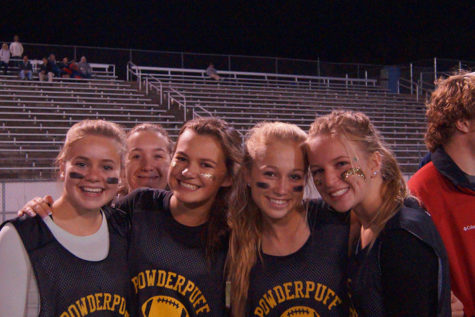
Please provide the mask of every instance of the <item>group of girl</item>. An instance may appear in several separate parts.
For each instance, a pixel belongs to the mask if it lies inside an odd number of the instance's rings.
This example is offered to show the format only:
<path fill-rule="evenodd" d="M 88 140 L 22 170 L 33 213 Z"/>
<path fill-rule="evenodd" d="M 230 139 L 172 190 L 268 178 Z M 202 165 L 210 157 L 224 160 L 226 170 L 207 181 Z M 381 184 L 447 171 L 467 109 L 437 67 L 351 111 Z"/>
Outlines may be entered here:
<path fill-rule="evenodd" d="M 45 217 L 21 217 L 5 223 L 0 232 L 0 315 L 5 316 L 211 316 L 421 316 L 450 316 L 450 292 L 446 254 L 441 241 L 429 217 L 407 193 L 405 183 L 394 157 L 383 144 L 378 133 L 364 113 L 337 112 L 315 119 L 308 135 L 295 125 L 278 122 L 260 123 L 250 130 L 243 145 L 240 134 L 224 121 L 214 118 L 198 118 L 185 123 L 174 146 L 163 129 L 152 125 L 141 125 L 130 131 L 127 137 L 118 125 L 103 121 L 83 121 L 70 128 L 57 162 L 64 188 L 62 196 L 54 202 L 48 197 L 31 201 L 22 209 L 27 213 L 37 213 Z M 305 187 L 313 182 L 321 195 L 322 200 L 304 200 Z"/>

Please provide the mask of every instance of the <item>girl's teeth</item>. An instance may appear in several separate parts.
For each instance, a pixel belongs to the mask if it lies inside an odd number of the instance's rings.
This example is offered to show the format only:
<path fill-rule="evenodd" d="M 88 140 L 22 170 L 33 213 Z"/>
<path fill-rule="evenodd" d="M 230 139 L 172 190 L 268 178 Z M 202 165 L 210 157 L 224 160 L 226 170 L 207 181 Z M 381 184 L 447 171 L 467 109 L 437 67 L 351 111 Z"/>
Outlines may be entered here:
<path fill-rule="evenodd" d="M 342 195 L 348 191 L 348 188 L 344 188 L 346 189 L 342 189 L 337 191 L 330 194 L 333 197 L 337 197 Z"/>
<path fill-rule="evenodd" d="M 195 190 L 198 189 L 198 186 L 181 182 L 181 185 L 186 188 L 191 190 Z"/>
<path fill-rule="evenodd" d="M 274 199 L 270 199 L 270 202 L 274 204 L 280 205 L 284 205 L 286 204 L 286 200 L 280 200 Z"/>
<path fill-rule="evenodd" d="M 98 193 L 102 192 L 102 189 L 100 188 L 84 188 L 82 189 L 86 192 Z"/>

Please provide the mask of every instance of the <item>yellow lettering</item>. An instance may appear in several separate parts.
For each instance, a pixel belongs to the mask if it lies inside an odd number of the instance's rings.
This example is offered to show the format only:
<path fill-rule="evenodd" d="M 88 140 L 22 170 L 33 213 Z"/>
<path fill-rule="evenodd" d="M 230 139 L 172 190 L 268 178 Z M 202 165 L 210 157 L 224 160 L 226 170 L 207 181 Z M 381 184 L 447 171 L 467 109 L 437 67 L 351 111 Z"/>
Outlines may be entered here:
<path fill-rule="evenodd" d="M 69 314 L 67 312 L 63 312 L 60 316 L 61 317 L 69 317 Z"/>
<path fill-rule="evenodd" d="M 75 308 L 74 304 L 73 304 L 68 307 L 68 313 L 72 316 L 76 316 L 80 317 L 81 316 L 79 312 L 76 307 Z"/>
<path fill-rule="evenodd" d="M 95 299 L 93 295 L 87 295 L 87 298 L 86 296 L 89 305 L 89 309 L 90 313 L 95 312 L 96 310 L 96 306 Z"/>
<path fill-rule="evenodd" d="M 105 310 L 109 310 L 110 311 L 112 310 L 110 304 L 112 297 L 112 295 L 108 293 L 104 293 L 104 302 L 103 306 Z"/>
<path fill-rule="evenodd" d="M 176 273 L 170 272 L 168 272 L 168 276 L 167 281 L 165 287 L 169 289 L 173 289 L 173 286 L 171 285 L 172 281 L 173 278 L 176 277 Z"/>
<path fill-rule="evenodd" d="M 304 296 L 302 291 L 303 289 L 303 283 L 300 281 L 295 281 L 294 283 L 295 293 L 295 297 L 296 299 L 305 297 Z"/>
<path fill-rule="evenodd" d="M 156 274 L 156 270 L 155 269 L 151 271 L 152 273 L 151 275 L 150 270 L 146 270 L 147 286 L 150 287 L 154 286 L 155 278 Z"/>
<path fill-rule="evenodd" d="M 138 279 L 137 277 L 133 277 L 131 280 L 134 286 L 135 293 L 137 294 L 138 292 Z"/>
<path fill-rule="evenodd" d="M 272 292 L 270 290 L 265 294 L 264 293 L 263 297 L 267 303 L 270 307 L 270 308 L 274 308 L 277 304 L 273 295 L 272 296 Z"/>
<path fill-rule="evenodd" d="M 323 302 L 324 305 L 327 305 L 327 301 L 329 300 L 330 296 L 334 296 L 335 295 L 334 291 L 329 288 L 328 287 L 327 292 L 325 298 Z"/>
<path fill-rule="evenodd" d="M 273 289 L 277 296 L 278 303 L 281 303 L 285 300 L 285 296 L 283 290 L 281 286 L 275 286 Z"/>
<path fill-rule="evenodd" d="M 188 280 L 187 284 L 184 290 L 183 295 L 186 296 L 184 295 L 188 292 L 186 291 L 191 291 L 193 290 L 195 286 L 193 282 L 189 280 Z"/>
<path fill-rule="evenodd" d="M 119 309 L 119 313 L 123 315 L 125 314 L 126 305 L 125 298 L 122 297 L 121 299 L 121 303 Z"/>
<path fill-rule="evenodd" d="M 315 289 L 315 283 L 312 281 L 306 281 L 306 289 L 305 298 L 309 298 L 310 297 L 310 293 L 314 291 Z"/>
<path fill-rule="evenodd" d="M 328 310 L 330 310 L 335 306 L 338 304 L 341 304 L 342 303 L 341 299 L 337 296 L 336 295 L 333 301 L 332 301 L 328 307 Z"/>
<path fill-rule="evenodd" d="M 139 289 L 141 289 L 145 288 L 146 285 L 145 280 L 145 274 L 142 272 L 141 271 L 138 275 L 138 281 Z"/>
<path fill-rule="evenodd" d="M 197 288 L 195 288 L 195 289 L 189 297 L 190 301 L 190 302 L 194 304 L 194 303 L 198 298 L 200 294 L 201 296 L 201 291 Z"/>
<path fill-rule="evenodd" d="M 167 275 L 166 271 L 162 270 L 159 270 L 158 273 L 158 277 L 157 286 L 160 287 L 164 287 L 166 280 Z"/>
<path fill-rule="evenodd" d="M 115 311 L 115 307 L 120 303 L 121 297 L 119 295 L 115 294 L 114 293 L 113 300 L 111 310 L 114 311 Z"/>
<path fill-rule="evenodd" d="M 98 311 L 103 310 L 103 307 L 101 305 L 101 301 L 100 297 L 101 299 L 103 295 L 102 293 L 96 293 L 95 296 L 97 309 Z"/>
<path fill-rule="evenodd" d="M 76 306 L 78 307 L 81 314 L 81 316 L 86 316 L 88 313 L 86 302 L 86 298 L 84 297 L 83 297 L 82 298 L 76 301 Z"/>
<path fill-rule="evenodd" d="M 186 280 L 182 275 L 178 275 L 175 287 L 174 289 L 179 291 L 180 294 L 185 295 L 183 291 L 182 292 L 182 287 L 184 284 Z"/>
<path fill-rule="evenodd" d="M 259 306 L 262 307 L 263 310 L 266 315 L 269 313 L 270 309 L 264 299 L 260 299 L 259 302 Z"/>
<path fill-rule="evenodd" d="M 203 306 L 200 308 L 196 310 L 196 314 L 198 314 L 204 312 L 210 312 L 210 308 L 208 304 L 204 305 L 206 306 Z"/>
<path fill-rule="evenodd" d="M 291 290 L 289 289 L 292 285 L 292 283 L 291 282 L 287 282 L 283 284 L 285 292 L 286 300 L 290 300 L 295 298 L 295 295 L 291 295 Z"/>
<path fill-rule="evenodd" d="M 257 307 L 254 312 L 254 315 L 256 315 L 260 317 L 263 317 L 264 315 L 264 314 L 261 308 L 259 307 Z"/>
<path fill-rule="evenodd" d="M 327 288 L 327 286 L 320 284 L 322 283 L 317 283 L 317 289 L 315 293 L 315 300 L 318 301 L 322 301 L 324 295 Z"/>

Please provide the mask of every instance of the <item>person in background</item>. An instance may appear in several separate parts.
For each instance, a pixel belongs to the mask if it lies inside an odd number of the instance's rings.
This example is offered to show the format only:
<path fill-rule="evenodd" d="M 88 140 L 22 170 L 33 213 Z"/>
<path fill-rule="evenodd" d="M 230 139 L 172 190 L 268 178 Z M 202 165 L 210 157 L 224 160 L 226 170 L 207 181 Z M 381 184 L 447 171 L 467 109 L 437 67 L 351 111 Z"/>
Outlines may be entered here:
<path fill-rule="evenodd" d="M 16 35 L 14 36 L 14 40 L 10 45 L 9 49 L 11 54 L 12 59 L 13 59 L 17 60 L 17 64 L 20 65 L 21 63 L 22 56 L 24 51 L 22 44 L 19 41 L 19 37 L 20 36 Z"/>
<path fill-rule="evenodd" d="M 33 68 L 32 70 L 32 65 L 28 59 L 28 56 L 26 55 L 24 56 L 23 57 L 23 62 L 19 65 L 20 71 L 20 77 L 23 81 L 26 77 L 29 80 L 33 79 L 32 78 Z"/>
<path fill-rule="evenodd" d="M 8 71 L 8 68 L 10 60 L 10 52 L 8 48 L 8 44 L 3 42 L 2 47 L 0 50 L 0 67 L 3 67 L 4 71 L 4 75 L 6 75 Z"/>
<path fill-rule="evenodd" d="M 219 81 L 221 78 L 218 74 L 216 69 L 215 68 L 213 63 L 210 63 L 206 70 L 206 74 L 211 78 L 217 81 Z"/>
<path fill-rule="evenodd" d="M 82 56 L 79 63 L 78 63 L 80 75 L 84 78 L 91 78 L 92 74 L 92 69 L 90 65 L 87 61 L 85 56 Z"/>
<path fill-rule="evenodd" d="M 420 199 L 423 205 L 431 215 L 436 226 L 441 235 L 448 253 L 451 271 L 451 282 L 452 290 L 456 298 L 462 302 L 465 316 L 475 316 L 475 72 L 455 75 L 439 81 L 436 89 L 432 94 L 427 106 L 426 114 L 428 125 L 425 137 L 425 142 L 431 154 L 432 161 L 428 163 L 413 175 L 408 184 L 411 193 Z"/>
<path fill-rule="evenodd" d="M 56 59 L 54 54 L 50 54 L 48 58 L 48 78 L 50 78 L 49 72 L 50 74 L 50 72 L 56 77 L 60 77 L 61 75 L 60 67 L 59 69 L 57 62 L 56 64 Z M 51 76 L 51 80 L 48 81 L 52 81 L 52 77 Z"/>
<path fill-rule="evenodd" d="M 58 63 L 57 66 L 59 68 L 60 72 L 60 76 L 63 78 L 70 78 L 72 74 L 72 70 L 69 67 L 70 64 L 68 58 L 66 57 L 64 57 L 61 62 Z"/>

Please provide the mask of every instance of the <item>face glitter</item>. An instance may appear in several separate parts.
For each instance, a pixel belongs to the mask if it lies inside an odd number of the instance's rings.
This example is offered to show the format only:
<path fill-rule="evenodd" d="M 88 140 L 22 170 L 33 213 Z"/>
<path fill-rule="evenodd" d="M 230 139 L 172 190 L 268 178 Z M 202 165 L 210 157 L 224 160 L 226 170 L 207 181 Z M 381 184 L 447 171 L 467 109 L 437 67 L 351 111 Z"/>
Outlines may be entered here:
<path fill-rule="evenodd" d="M 351 168 L 341 174 L 341 176 L 342 180 L 347 181 L 348 177 L 353 176 L 353 175 L 361 177 L 366 181 L 366 178 L 361 168 Z"/>
<path fill-rule="evenodd" d="M 215 178 L 215 176 L 210 173 L 200 173 L 200 177 L 201 176 L 210 180 L 214 180 Z"/>
<path fill-rule="evenodd" d="M 175 167 L 177 164 L 177 162 L 176 161 L 172 161 L 170 164 L 171 167 Z"/>

